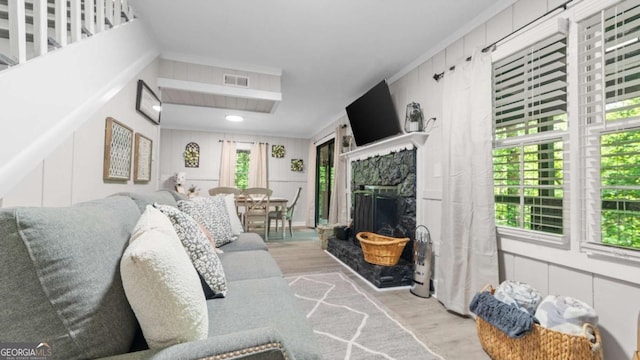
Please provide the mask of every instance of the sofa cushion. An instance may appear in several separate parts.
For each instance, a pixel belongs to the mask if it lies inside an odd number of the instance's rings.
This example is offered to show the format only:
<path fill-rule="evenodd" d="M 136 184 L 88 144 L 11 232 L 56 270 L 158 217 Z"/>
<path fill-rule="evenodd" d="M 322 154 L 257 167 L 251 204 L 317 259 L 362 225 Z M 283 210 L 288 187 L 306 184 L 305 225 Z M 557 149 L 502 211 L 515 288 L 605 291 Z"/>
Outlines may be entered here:
<path fill-rule="evenodd" d="M 210 318 L 209 327 L 209 337 L 265 327 L 272 328 L 279 333 L 286 342 L 286 346 L 292 358 L 309 360 L 322 358 L 315 344 L 314 334 L 292 291 L 285 280 L 279 277 L 243 280 L 229 283 L 229 295 L 221 299 L 208 300 L 207 304 Z"/>
<path fill-rule="evenodd" d="M 169 191 L 163 190 L 154 192 L 150 193 L 121 192 L 114 195 L 121 196 L 126 196 L 131 198 L 138 206 L 140 213 L 144 212 L 147 205 L 151 205 L 155 203 L 177 207 L 177 203 L 176 201 Z"/>
<path fill-rule="evenodd" d="M 125 251 L 120 264 L 124 289 L 139 322 L 146 340 L 150 348 L 161 348 L 175 344 L 208 338 L 208 317 L 206 303 L 198 275 L 170 222 L 159 210 L 148 205 L 132 235 L 130 244 Z"/>
<path fill-rule="evenodd" d="M 219 248 L 226 252 L 238 251 L 257 250 L 262 250 L 267 251 L 268 249 L 267 245 L 264 241 L 261 236 L 256 233 L 250 233 L 246 232 L 240 234 L 236 240 L 226 244 Z"/>
<path fill-rule="evenodd" d="M 268 252 L 260 250 L 249 251 L 227 252 L 219 255 L 221 261 L 229 282 L 233 281 L 249 279 L 258 279 L 270 277 L 283 277 L 282 272 L 273 258 Z"/>
<path fill-rule="evenodd" d="M 227 288 L 224 269 L 213 247 L 209 242 L 205 235 L 200 229 L 197 222 L 193 218 L 176 208 L 169 206 L 156 204 L 155 206 L 169 219 L 177 235 L 188 254 L 195 268 L 205 281 L 214 294 L 224 296 L 226 292 Z"/>
<path fill-rule="evenodd" d="M 126 352 L 130 348 L 137 326 L 136 320 L 123 290 L 119 268 L 119 262 L 129 239 L 132 230 L 140 215 L 135 203 L 129 198 L 116 196 L 62 208 L 28 208 L 6 209 L 0 211 L 0 310 L 0 340 L 8 342 L 39 341 L 49 341 L 55 349 L 56 358 L 67 359 L 80 359 L 102 357 Z"/>
<path fill-rule="evenodd" d="M 234 239 L 229 218 L 223 196 L 215 196 L 213 197 L 198 197 L 193 199 L 193 201 L 178 201 L 178 208 L 191 216 L 208 230 L 216 241 L 216 246 L 219 247 L 230 242 Z"/>

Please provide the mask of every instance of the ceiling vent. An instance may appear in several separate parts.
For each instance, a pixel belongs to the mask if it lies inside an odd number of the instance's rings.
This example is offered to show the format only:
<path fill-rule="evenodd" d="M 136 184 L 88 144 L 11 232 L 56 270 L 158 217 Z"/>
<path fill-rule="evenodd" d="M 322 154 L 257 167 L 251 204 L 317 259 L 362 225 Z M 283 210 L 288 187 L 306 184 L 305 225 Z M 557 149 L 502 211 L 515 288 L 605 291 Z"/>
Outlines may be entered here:
<path fill-rule="evenodd" d="M 242 87 L 248 88 L 249 86 L 249 77 L 240 75 L 224 74 L 224 85 L 226 85 Z"/>

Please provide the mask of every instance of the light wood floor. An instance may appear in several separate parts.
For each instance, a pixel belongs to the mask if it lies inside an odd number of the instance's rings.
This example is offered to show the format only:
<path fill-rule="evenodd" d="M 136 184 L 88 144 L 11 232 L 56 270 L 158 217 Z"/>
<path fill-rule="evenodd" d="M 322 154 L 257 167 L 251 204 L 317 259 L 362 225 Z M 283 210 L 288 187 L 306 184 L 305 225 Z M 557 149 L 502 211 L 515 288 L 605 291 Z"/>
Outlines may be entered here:
<path fill-rule="evenodd" d="M 316 273 L 341 271 L 357 283 L 373 297 L 382 303 L 396 315 L 396 319 L 413 331 L 416 336 L 435 352 L 439 354 L 448 360 L 490 359 L 482 349 L 478 340 L 474 321 L 449 312 L 433 297 L 426 299 L 412 295 L 408 290 L 378 292 L 372 289 L 355 275 L 333 259 L 323 251 L 317 241 L 292 241 L 288 242 L 268 242 L 270 252 L 282 270 L 285 275 L 289 275 L 305 273 Z"/>

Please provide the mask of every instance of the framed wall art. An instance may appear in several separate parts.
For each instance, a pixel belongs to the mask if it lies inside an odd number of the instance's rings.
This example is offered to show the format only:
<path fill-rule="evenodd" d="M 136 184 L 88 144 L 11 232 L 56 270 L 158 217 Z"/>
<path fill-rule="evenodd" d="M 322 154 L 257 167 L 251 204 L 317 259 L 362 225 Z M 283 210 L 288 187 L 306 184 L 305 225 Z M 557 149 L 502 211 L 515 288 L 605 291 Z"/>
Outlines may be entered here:
<path fill-rule="evenodd" d="M 103 168 L 103 179 L 107 181 L 127 181 L 130 179 L 131 167 L 131 157 L 133 141 L 133 130 L 125 125 L 110 117 L 106 118 L 105 131 L 104 161 Z"/>
<path fill-rule="evenodd" d="M 183 154 L 185 167 L 190 168 L 199 168 L 200 149 L 199 145 L 195 142 L 191 142 L 186 145 L 185 150 Z"/>
<path fill-rule="evenodd" d="M 137 92 L 136 105 L 136 110 L 141 114 L 156 124 L 160 124 L 161 108 L 161 101 L 146 83 L 142 80 L 138 80 Z"/>
<path fill-rule="evenodd" d="M 285 154 L 285 146 L 283 145 L 272 145 L 272 157 L 277 158 L 283 158 Z"/>
<path fill-rule="evenodd" d="M 298 172 L 302 172 L 304 168 L 302 159 L 292 159 L 291 162 L 291 171 Z"/>
<path fill-rule="evenodd" d="M 151 179 L 152 155 L 152 140 L 138 133 L 135 134 L 134 161 L 134 183 L 148 183 Z"/>

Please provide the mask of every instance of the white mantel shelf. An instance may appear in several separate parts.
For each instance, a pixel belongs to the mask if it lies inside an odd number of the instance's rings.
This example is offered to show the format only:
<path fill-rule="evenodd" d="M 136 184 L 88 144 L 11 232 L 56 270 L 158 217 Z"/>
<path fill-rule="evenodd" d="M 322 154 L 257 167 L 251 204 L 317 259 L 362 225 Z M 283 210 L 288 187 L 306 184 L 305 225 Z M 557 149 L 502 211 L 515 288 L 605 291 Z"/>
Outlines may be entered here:
<path fill-rule="evenodd" d="M 424 132 L 412 132 L 388 138 L 375 143 L 359 147 L 351 151 L 341 154 L 340 156 L 350 159 L 362 158 L 367 157 L 386 154 L 400 149 L 404 147 L 409 147 L 414 146 L 418 149 L 425 144 L 429 134 Z"/>

